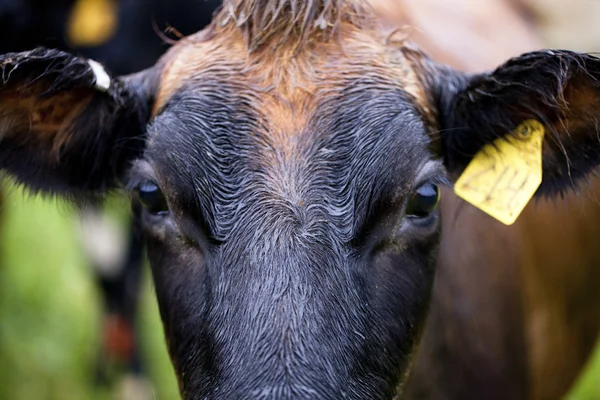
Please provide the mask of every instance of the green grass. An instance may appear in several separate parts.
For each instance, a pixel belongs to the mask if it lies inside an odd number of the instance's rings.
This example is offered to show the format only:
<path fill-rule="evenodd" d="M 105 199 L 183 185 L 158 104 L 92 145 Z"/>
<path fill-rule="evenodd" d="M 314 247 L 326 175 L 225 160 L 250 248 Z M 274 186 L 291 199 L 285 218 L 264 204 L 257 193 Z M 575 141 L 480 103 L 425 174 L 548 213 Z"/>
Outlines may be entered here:
<path fill-rule="evenodd" d="M 111 398 L 107 393 L 99 393 L 93 384 L 93 364 L 98 336 L 99 298 L 81 249 L 77 242 L 77 219 L 72 211 L 62 203 L 43 201 L 38 198 L 26 198 L 17 190 L 12 191 L 2 211 L 5 219 L 0 232 L 0 400 L 107 400 Z M 146 274 L 140 317 L 143 350 L 152 380 L 157 400 L 178 399 L 175 378 L 166 353 L 163 334 L 151 285 Z M 595 357 L 567 400 L 587 400 L 600 399 L 600 345 Z"/>
<path fill-rule="evenodd" d="M 52 400 L 111 399 L 107 393 L 99 393 L 93 382 L 96 351 L 99 335 L 100 298 L 77 238 L 78 221 L 73 210 L 59 202 L 24 197 L 19 190 L 12 190 L 2 211 L 3 222 L 0 228 L 0 374 L 0 399 L 23 400 Z M 140 315 L 143 349 L 147 366 L 151 375 L 157 400 L 178 399 L 175 377 L 166 352 L 163 333 L 152 288 L 146 272 Z"/>
<path fill-rule="evenodd" d="M 600 399 L 600 340 L 596 346 L 595 354 L 588 364 L 585 370 L 580 377 L 579 380 L 571 392 L 567 397 L 567 400 L 596 400 Z"/>

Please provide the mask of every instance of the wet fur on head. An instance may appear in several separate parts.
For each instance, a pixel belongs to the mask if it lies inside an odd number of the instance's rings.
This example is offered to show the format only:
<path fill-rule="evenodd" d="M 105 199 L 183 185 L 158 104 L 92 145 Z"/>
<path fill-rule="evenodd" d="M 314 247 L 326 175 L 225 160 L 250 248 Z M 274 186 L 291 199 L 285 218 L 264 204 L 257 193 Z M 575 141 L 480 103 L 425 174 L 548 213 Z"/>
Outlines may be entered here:
<path fill-rule="evenodd" d="M 358 0 L 224 0 L 223 9 L 216 18 L 216 22 L 222 26 L 232 26 L 241 29 L 251 52 L 267 45 L 278 47 L 283 44 L 291 42 L 293 47 L 300 47 L 316 34 L 323 34 L 326 39 L 340 32 L 340 28 L 343 23 L 349 23 L 360 26 L 368 23 L 372 14 L 366 2 Z"/>

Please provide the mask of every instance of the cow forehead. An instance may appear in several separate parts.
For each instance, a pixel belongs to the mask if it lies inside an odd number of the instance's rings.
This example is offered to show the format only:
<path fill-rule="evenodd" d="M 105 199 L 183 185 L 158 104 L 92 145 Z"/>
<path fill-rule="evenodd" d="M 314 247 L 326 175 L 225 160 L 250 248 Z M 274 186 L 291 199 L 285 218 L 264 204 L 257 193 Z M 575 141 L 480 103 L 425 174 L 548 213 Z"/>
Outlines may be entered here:
<path fill-rule="evenodd" d="M 300 50 L 284 46 L 274 51 L 249 52 L 241 35 L 190 37 L 174 47 L 164 59 L 160 88 L 155 108 L 158 123 L 150 136 L 150 159 L 159 159 L 161 173 L 169 175 L 172 185 L 198 201 L 216 238 L 225 239 L 241 216 L 238 203 L 199 193 L 189 188 L 222 187 L 235 194 L 227 198 L 244 199 L 246 209 L 252 209 L 251 204 L 270 204 L 282 214 L 299 215 L 306 209 L 307 226 L 316 226 L 336 213 L 338 221 L 327 226 L 337 226 L 347 239 L 369 211 L 368 200 L 385 187 L 405 191 L 420 163 L 427 158 L 428 141 L 417 113 L 427 110 L 425 90 L 410 59 L 389 35 L 349 28 L 342 31 L 341 40 L 308 44 Z M 351 199 L 357 202 L 356 209 L 343 211 Z M 323 204 L 328 204 L 338 211 L 321 210 Z M 349 187 L 354 188 L 347 193 L 337 192 Z M 332 180 L 339 183 L 335 185 L 323 184 Z M 392 160 L 388 153 L 396 154 L 397 160 Z"/>
<path fill-rule="evenodd" d="M 337 38 L 325 41 L 316 40 L 306 43 L 300 48 L 292 46 L 266 47 L 259 51 L 250 51 L 242 34 L 235 31 L 212 31 L 213 28 L 182 40 L 162 60 L 162 72 L 154 109 L 155 115 L 179 92 L 192 89 L 202 81 L 203 76 L 218 76 L 223 82 L 256 93 L 263 100 L 255 105 L 264 116 L 274 136 L 297 131 L 307 122 L 306 118 L 314 109 L 324 94 L 342 91 L 353 81 L 368 77 L 382 85 L 402 89 L 427 120 L 433 119 L 426 91 L 419 76 L 419 68 L 405 52 L 405 42 L 402 34 L 361 28 L 346 23 Z"/>

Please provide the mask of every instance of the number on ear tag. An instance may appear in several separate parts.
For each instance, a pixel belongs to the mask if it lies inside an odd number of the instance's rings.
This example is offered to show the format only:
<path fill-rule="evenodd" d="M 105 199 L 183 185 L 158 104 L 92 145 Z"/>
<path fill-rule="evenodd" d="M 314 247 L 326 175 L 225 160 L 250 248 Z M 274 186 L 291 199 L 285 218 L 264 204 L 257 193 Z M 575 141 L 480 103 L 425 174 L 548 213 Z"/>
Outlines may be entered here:
<path fill-rule="evenodd" d="M 536 120 L 528 120 L 519 125 L 509 137 L 496 139 L 493 144 L 484 146 L 474 157 L 458 180 L 455 185 L 455 193 L 460 197 L 506 225 L 513 224 L 539 187 L 542 181 L 542 148 L 544 133 L 544 126 Z"/>

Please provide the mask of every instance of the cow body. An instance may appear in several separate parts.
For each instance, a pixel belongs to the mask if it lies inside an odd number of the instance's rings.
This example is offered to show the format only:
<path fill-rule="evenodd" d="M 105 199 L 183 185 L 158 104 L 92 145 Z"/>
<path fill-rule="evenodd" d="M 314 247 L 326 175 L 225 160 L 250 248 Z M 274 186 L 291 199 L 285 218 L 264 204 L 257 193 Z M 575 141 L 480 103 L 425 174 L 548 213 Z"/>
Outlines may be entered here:
<path fill-rule="evenodd" d="M 34 189 L 76 198 L 100 196 L 111 188 L 125 185 L 142 205 L 142 221 L 170 354 L 185 398 L 389 398 L 402 393 L 427 315 L 440 239 L 442 256 L 440 271 L 463 266 L 461 258 L 501 255 L 515 269 L 529 260 L 504 228 L 477 214 L 482 225 L 472 224 L 450 196 L 438 212 L 439 186 L 457 177 L 481 147 L 498 139 L 519 141 L 511 132 L 526 119 L 537 119 L 547 131 L 542 149 L 544 179 L 536 197 L 553 196 L 574 186 L 596 169 L 600 161 L 596 116 L 600 110 L 600 59 L 567 51 L 537 51 L 510 60 L 493 72 L 470 76 L 436 63 L 360 3 L 349 0 L 315 1 L 228 0 L 209 28 L 178 43 L 153 68 L 103 84 L 87 61 L 62 52 L 42 49 L 0 58 L 7 77 L 0 90 L 0 168 Z M 494 301 L 516 326 L 527 310 L 514 305 L 515 281 L 491 279 L 503 293 L 511 295 L 507 302 Z M 489 348 L 525 350 L 527 341 L 502 335 Z M 517 357 L 507 357 L 519 377 L 527 377 L 528 367 Z M 505 392 L 519 397 L 526 378 L 517 378 Z M 451 226 L 451 240 L 461 240 L 461 255 L 445 236 Z M 459 304 L 455 311 L 469 316 L 468 304 Z M 464 238 L 474 237 L 480 246 L 464 246 Z M 493 382 L 496 369 L 486 369 Z M 498 248 L 504 242 L 513 252 Z M 501 359 L 496 370 L 506 370 Z M 443 389 L 446 375 L 437 384 Z"/>
<path fill-rule="evenodd" d="M 528 206 L 515 226 L 505 227 L 448 193 L 444 198 L 442 213 L 461 216 L 448 222 L 450 235 L 444 233 L 441 246 L 431 310 L 407 398 L 560 398 L 571 388 L 590 355 L 598 336 L 599 322 L 597 285 L 599 256 L 595 239 L 599 233 L 595 222 L 600 216 L 593 192 L 587 188 L 556 202 L 548 201 Z M 567 222 L 558 225 L 553 222 L 561 217 Z"/>

